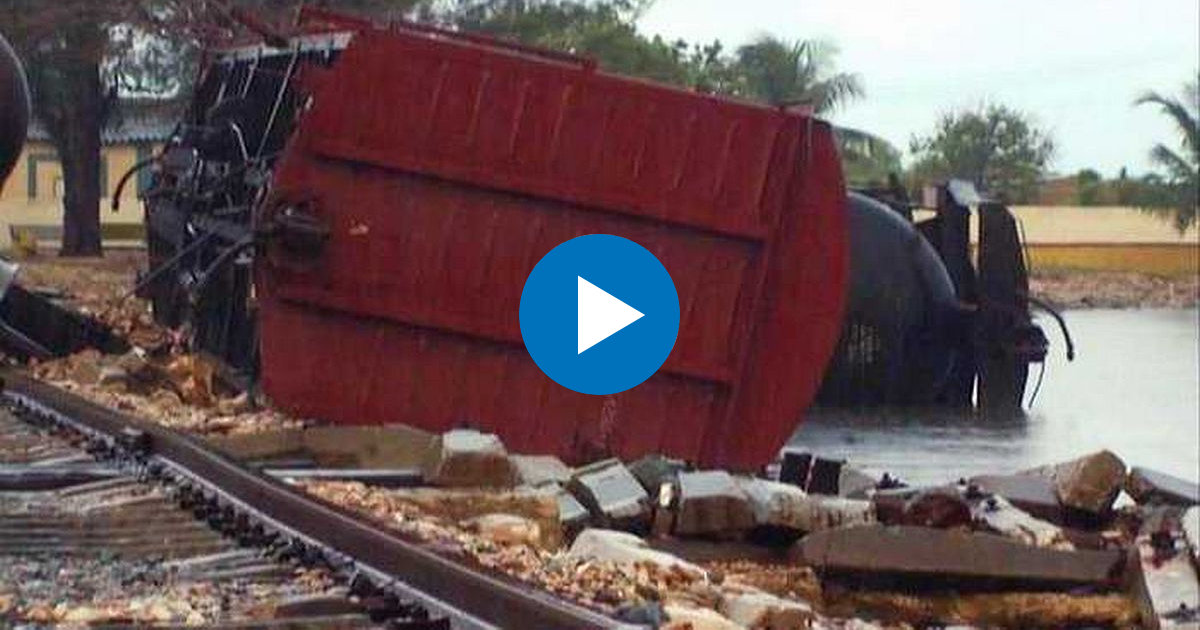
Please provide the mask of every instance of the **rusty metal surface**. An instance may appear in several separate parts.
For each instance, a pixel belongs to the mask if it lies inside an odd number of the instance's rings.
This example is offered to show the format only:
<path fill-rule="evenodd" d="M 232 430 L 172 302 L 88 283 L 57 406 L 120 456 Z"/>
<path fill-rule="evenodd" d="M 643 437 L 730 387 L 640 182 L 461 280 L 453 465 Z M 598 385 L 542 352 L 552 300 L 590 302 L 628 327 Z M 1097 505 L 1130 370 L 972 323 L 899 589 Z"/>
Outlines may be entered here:
<path fill-rule="evenodd" d="M 363 28 L 329 68 L 301 74 L 313 101 L 276 170 L 273 195 L 260 220 L 269 226 L 286 209 L 301 210 L 329 231 L 318 253 L 271 248 L 259 268 L 264 388 L 274 401 L 296 414 L 349 423 L 403 422 L 438 431 L 468 422 L 498 433 L 513 450 L 554 453 L 575 462 L 603 452 L 630 458 L 661 451 L 710 465 L 747 469 L 762 465 L 776 453 L 812 399 L 840 329 L 847 263 L 843 181 L 829 126 L 805 117 L 607 75 L 581 62 L 407 28 Z M 521 343 L 517 308 L 526 277 L 543 254 L 566 240 L 593 232 L 626 236 L 661 259 L 678 288 L 682 317 L 675 350 L 657 375 L 633 390 L 603 398 L 579 394 L 558 386 L 538 370 Z"/>
<path fill-rule="evenodd" d="M 165 474 L 185 477 L 197 485 L 196 492 L 217 498 L 222 507 L 248 514 L 331 564 L 347 568 L 409 598 L 435 614 L 450 618 L 455 628 L 633 628 L 609 618 L 503 576 L 485 572 L 447 558 L 395 534 L 378 529 L 343 510 L 300 493 L 260 473 L 249 470 L 191 437 L 102 407 L 13 371 L 2 371 L 6 397 L 54 416 L 118 449 L 136 435 L 142 454 L 165 466 Z"/>

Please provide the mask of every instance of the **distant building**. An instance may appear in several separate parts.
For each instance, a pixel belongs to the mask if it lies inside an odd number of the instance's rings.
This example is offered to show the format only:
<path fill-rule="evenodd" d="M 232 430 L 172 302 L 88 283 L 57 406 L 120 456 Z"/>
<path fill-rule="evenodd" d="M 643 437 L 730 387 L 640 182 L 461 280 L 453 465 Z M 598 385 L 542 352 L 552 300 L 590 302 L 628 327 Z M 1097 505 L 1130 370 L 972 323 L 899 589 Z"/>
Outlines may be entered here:
<path fill-rule="evenodd" d="M 143 171 L 122 191 L 120 212 L 115 213 L 110 210 L 113 194 L 122 175 L 136 163 L 150 156 L 161 147 L 171 134 L 178 114 L 175 103 L 154 99 L 127 99 L 120 102 L 118 113 L 101 132 L 102 147 L 100 172 L 102 234 L 107 245 L 133 244 L 141 241 L 144 230 L 144 213 L 137 197 L 149 184 L 149 171 Z M 8 247 L 12 233 L 18 230 L 33 232 L 39 242 L 56 248 L 61 238 L 63 209 L 63 176 L 57 154 L 42 126 L 35 121 L 30 127 L 27 144 L 14 170 L 0 194 L 0 246 Z"/>
<path fill-rule="evenodd" d="M 1011 208 L 1019 223 L 1024 239 L 1028 261 L 1033 271 L 1068 270 L 1135 271 L 1165 276 L 1194 276 L 1200 273 L 1200 236 L 1195 225 L 1181 234 L 1174 226 L 1173 222 L 1129 207 L 1060 205 L 1056 206 L 1017 206 Z M 972 225 L 972 237 L 978 234 L 977 227 Z"/>

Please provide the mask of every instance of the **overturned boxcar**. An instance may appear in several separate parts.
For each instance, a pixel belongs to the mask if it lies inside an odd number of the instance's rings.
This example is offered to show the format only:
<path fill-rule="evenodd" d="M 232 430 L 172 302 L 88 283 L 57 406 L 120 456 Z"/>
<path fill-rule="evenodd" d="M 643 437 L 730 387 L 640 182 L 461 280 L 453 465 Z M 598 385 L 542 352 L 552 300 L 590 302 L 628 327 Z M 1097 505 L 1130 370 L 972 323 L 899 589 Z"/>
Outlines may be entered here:
<path fill-rule="evenodd" d="M 294 414 L 347 423 L 405 422 L 436 431 L 467 424 L 498 432 L 512 448 L 580 461 L 601 454 L 632 456 L 657 450 L 707 464 L 751 468 L 772 459 L 815 394 L 840 332 L 847 273 L 845 192 L 830 126 L 807 116 L 601 73 L 590 60 L 405 23 L 379 26 L 309 10 L 285 46 L 235 46 L 211 53 L 185 121 L 161 160 L 147 203 L 153 277 L 146 277 L 146 292 L 167 324 L 191 323 L 197 345 L 247 373 L 277 405 Z M 564 389 L 539 371 L 522 344 L 517 310 L 526 278 L 540 258 L 565 240 L 592 233 L 618 234 L 643 245 L 662 261 L 677 286 L 682 315 L 677 344 L 662 369 L 642 386 L 612 396 L 591 396 Z"/>
<path fill-rule="evenodd" d="M 164 151 L 138 167 L 153 169 L 153 184 L 145 193 L 149 268 L 138 284 L 160 323 L 187 331 L 193 349 L 217 358 L 231 378 L 264 391 L 276 405 L 295 415 L 343 423 L 407 423 L 435 431 L 468 425 L 498 432 L 517 451 L 557 453 L 569 462 L 661 452 L 705 465 L 751 470 L 772 459 L 811 405 L 980 407 L 988 416 L 1020 414 L 1029 364 L 1043 360 L 1048 342 L 1031 317 L 1026 268 L 1016 222 L 1006 208 L 953 185 L 934 189 L 936 217 L 914 224 L 907 200 L 846 192 L 831 127 L 805 113 L 754 105 L 607 74 L 588 59 L 410 23 L 374 24 L 308 8 L 293 33 L 281 36 L 254 25 L 264 41 L 207 50 L 189 107 Z M 680 330 L 671 354 L 657 374 L 631 390 L 605 397 L 575 393 L 540 372 L 523 346 L 517 312 L 526 277 L 544 254 L 573 237 L 597 233 L 625 236 L 650 250 L 672 275 L 681 306 Z M 0 324 L 32 311 L 0 295 Z M 968 217 L 979 216 L 979 251 L 971 252 Z"/>

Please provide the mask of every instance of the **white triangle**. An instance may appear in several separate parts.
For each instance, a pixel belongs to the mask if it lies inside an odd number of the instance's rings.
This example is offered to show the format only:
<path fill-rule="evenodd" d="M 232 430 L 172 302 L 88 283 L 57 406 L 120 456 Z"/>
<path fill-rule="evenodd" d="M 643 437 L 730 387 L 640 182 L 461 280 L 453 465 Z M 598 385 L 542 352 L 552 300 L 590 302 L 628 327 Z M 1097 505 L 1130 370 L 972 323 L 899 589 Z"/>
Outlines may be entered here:
<path fill-rule="evenodd" d="M 581 277 L 578 277 L 578 354 L 583 352 L 641 318 L 645 315 Z"/>

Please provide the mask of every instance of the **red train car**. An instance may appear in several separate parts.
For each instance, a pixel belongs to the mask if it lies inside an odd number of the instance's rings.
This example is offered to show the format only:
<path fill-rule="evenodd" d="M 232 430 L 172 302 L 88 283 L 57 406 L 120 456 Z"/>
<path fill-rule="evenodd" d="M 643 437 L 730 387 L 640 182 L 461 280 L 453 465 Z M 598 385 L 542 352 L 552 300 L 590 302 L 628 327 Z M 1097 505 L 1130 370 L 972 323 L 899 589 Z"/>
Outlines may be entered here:
<path fill-rule="evenodd" d="M 337 55 L 277 54 L 276 74 L 296 78 L 295 121 L 272 168 L 269 196 L 255 203 L 257 232 L 276 235 L 253 262 L 262 386 L 274 403 L 295 414 L 342 423 L 406 423 L 437 431 L 468 424 L 498 433 L 513 451 L 557 454 L 574 463 L 607 453 L 629 458 L 655 451 L 705 464 L 750 470 L 771 460 L 814 397 L 841 330 L 847 275 L 846 195 L 831 127 L 809 116 L 605 74 L 588 60 L 412 25 L 377 26 L 333 18 Z M 569 238 L 596 233 L 622 236 L 643 245 L 663 263 L 677 286 L 682 318 L 673 352 L 657 374 L 631 390 L 608 396 L 582 395 L 558 385 L 537 368 L 522 343 L 517 310 L 526 278 L 543 255 Z M 232 70 L 208 90 L 218 98 L 251 82 Z M 245 50 L 215 56 L 214 64 L 249 58 Z M 294 40 L 295 51 L 319 45 L 311 34 Z M 273 142 L 269 126 L 258 146 Z M 311 30 L 332 24 L 322 15 Z"/>

